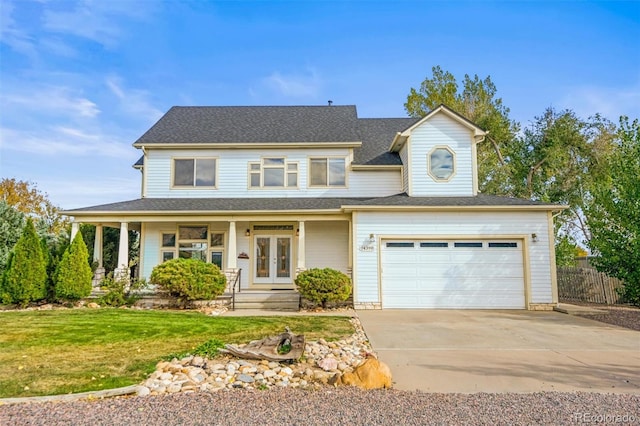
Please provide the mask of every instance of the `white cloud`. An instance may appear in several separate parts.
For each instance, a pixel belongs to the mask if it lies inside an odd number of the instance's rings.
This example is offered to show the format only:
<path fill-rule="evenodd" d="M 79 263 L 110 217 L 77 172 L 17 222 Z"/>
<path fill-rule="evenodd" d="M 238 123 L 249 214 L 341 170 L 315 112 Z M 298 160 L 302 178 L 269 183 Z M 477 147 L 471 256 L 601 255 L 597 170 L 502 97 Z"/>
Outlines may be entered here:
<path fill-rule="evenodd" d="M 129 143 L 120 142 L 114 136 L 98 134 L 89 134 L 82 130 L 66 127 L 59 127 L 25 130 L 6 128 L 0 128 L 0 148 L 3 150 L 50 156 L 76 156 L 80 157 L 91 156 L 100 156 L 118 158 L 126 158 L 131 156 L 132 152 Z"/>
<path fill-rule="evenodd" d="M 75 49 L 58 38 L 54 37 L 49 38 L 44 38 L 39 41 L 39 47 L 48 53 L 52 53 L 56 55 L 70 58 L 74 58 L 78 56 L 78 53 Z"/>
<path fill-rule="evenodd" d="M 73 5 L 69 10 L 55 10 L 49 9 L 45 10 L 43 18 L 45 28 L 50 31 L 60 33 L 69 34 L 88 39 L 109 47 L 117 45 L 125 33 L 122 20 L 145 20 L 152 12 L 152 8 L 155 7 L 154 2 L 140 2 L 92 0 L 81 0 L 76 2 L 62 3 L 66 5 Z"/>
<path fill-rule="evenodd" d="M 140 181 L 139 174 L 131 174 L 131 178 L 123 178 L 107 176 L 96 179 L 86 179 L 82 180 L 74 179 L 45 179 L 39 187 L 47 192 L 49 198 L 64 209 L 70 209 L 105 204 L 127 200 L 140 198 Z"/>
<path fill-rule="evenodd" d="M 277 71 L 273 73 L 264 80 L 265 85 L 276 92 L 287 97 L 301 98 L 310 97 L 315 97 L 319 92 L 321 84 L 321 80 L 315 69 L 309 69 L 307 73 L 303 74 L 283 74 Z"/>
<path fill-rule="evenodd" d="M 625 115 L 631 118 L 640 118 L 640 81 L 634 85 L 628 87 L 618 88 L 607 87 L 585 86 L 576 88 L 570 91 L 558 104 L 563 108 L 570 108 L 580 116 L 585 118 L 599 113 L 616 123 L 621 115 Z"/>
<path fill-rule="evenodd" d="M 70 88 L 58 86 L 33 86 L 27 91 L 0 94 L 0 104 L 5 108 L 22 107 L 26 109 L 31 110 L 39 114 L 46 113 L 57 116 L 69 114 L 81 117 L 95 117 L 101 112 L 96 104 L 90 100 L 82 96 Z"/>
<path fill-rule="evenodd" d="M 14 5 L 9 1 L 4 1 L 0 10 L 0 43 L 3 43 L 7 45 L 15 51 L 23 54 L 33 59 L 37 56 L 37 54 L 33 38 L 25 31 L 20 29 L 13 18 Z"/>
<path fill-rule="evenodd" d="M 147 91 L 136 89 L 132 89 L 128 90 L 123 88 L 123 84 L 120 78 L 116 76 L 111 76 L 106 79 L 106 84 L 109 89 L 118 99 L 120 103 L 120 107 L 125 113 L 152 121 L 156 121 L 164 114 L 160 110 L 153 106 L 148 99 L 149 95 Z"/>

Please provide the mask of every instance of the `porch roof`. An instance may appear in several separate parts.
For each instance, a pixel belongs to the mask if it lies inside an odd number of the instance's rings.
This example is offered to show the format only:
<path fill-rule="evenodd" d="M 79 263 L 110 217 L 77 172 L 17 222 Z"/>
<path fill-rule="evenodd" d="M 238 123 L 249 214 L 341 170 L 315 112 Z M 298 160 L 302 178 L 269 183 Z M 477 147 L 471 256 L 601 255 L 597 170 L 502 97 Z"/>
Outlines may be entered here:
<path fill-rule="evenodd" d="M 440 209 L 455 208 L 502 209 L 507 208 L 541 210 L 562 210 L 564 206 L 554 205 L 523 199 L 485 195 L 480 195 L 473 197 L 410 197 L 405 193 L 386 197 L 368 198 L 194 198 L 145 198 L 63 211 L 62 213 L 71 216 L 103 214 L 133 214 L 137 213 L 158 214 L 193 213 L 213 213 L 217 212 L 230 213 L 282 212 L 318 211 L 341 213 L 345 211 L 380 209 Z"/>

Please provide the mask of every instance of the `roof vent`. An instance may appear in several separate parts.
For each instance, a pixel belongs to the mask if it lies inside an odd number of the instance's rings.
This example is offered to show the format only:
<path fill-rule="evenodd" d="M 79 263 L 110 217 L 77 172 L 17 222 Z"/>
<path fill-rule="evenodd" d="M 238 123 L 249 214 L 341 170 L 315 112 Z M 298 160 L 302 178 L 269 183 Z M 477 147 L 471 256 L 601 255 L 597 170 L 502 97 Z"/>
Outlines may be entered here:
<path fill-rule="evenodd" d="M 328 100 L 328 106 L 332 106 L 333 102 L 332 100 Z"/>

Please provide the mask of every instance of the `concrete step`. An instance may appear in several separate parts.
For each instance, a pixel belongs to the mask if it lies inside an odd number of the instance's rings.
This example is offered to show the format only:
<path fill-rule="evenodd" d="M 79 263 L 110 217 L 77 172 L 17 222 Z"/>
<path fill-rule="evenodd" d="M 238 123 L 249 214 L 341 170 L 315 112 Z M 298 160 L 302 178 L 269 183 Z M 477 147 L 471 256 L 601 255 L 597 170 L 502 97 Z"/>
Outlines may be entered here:
<path fill-rule="evenodd" d="M 291 291 L 265 292 L 247 292 L 235 293 L 235 310 L 250 309 L 273 310 L 291 310 L 295 311 L 299 310 L 300 297 L 299 293 Z"/>

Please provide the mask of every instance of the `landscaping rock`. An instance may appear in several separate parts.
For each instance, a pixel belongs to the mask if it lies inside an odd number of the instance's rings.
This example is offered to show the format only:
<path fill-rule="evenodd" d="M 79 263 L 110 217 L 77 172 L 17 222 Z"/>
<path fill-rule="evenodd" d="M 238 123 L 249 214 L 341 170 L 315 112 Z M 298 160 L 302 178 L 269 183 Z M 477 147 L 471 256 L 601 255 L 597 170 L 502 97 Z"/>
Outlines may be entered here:
<path fill-rule="evenodd" d="M 368 390 L 375 389 L 390 389 L 392 386 L 392 377 L 391 372 L 388 366 L 375 358 L 370 357 L 365 361 L 352 372 L 347 372 L 341 375 L 337 375 L 328 383 L 334 383 L 337 385 L 347 385 L 356 386 L 362 389 Z"/>
<path fill-rule="evenodd" d="M 143 384 L 150 394 L 155 395 L 166 393 L 189 392 L 201 391 L 208 392 L 216 392 L 222 389 L 262 389 L 274 387 L 313 388 L 327 385 L 336 372 L 350 373 L 366 360 L 367 355 L 373 352 L 357 318 L 351 318 L 356 330 L 354 334 L 348 338 L 335 342 L 327 342 L 323 339 L 313 342 L 307 340 L 303 361 L 292 364 L 261 360 L 241 360 L 229 358 L 211 360 L 197 356 L 190 356 L 177 360 L 158 362 L 156 369 Z M 143 389 L 141 393 L 148 394 Z"/>

